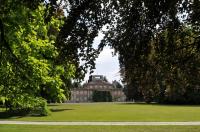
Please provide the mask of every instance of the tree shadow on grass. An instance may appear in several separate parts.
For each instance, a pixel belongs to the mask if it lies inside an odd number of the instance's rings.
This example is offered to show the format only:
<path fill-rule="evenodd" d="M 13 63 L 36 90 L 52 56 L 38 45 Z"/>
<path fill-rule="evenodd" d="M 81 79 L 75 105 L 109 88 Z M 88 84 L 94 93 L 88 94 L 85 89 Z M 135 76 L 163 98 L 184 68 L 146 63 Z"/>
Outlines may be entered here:
<path fill-rule="evenodd" d="M 50 109 L 51 112 L 59 112 L 66 111 L 75 110 L 73 109 Z"/>
<path fill-rule="evenodd" d="M 26 116 L 35 117 L 42 117 L 42 115 L 36 114 L 32 114 L 34 113 L 30 114 L 32 113 L 22 112 L 16 113 L 8 111 L 0 111 L 0 119 L 12 119 L 10 118 L 15 119 L 21 118 Z M 49 110 L 52 112 L 59 112 L 73 110 L 75 109 L 59 109 L 53 108 Z"/>
<path fill-rule="evenodd" d="M 18 114 L 5 111 L 1 111 L 0 114 L 0 119 L 10 119 L 8 118 L 16 119 L 21 118 L 25 116 L 27 116 L 27 114 L 23 113 L 24 114 L 20 113 Z"/>

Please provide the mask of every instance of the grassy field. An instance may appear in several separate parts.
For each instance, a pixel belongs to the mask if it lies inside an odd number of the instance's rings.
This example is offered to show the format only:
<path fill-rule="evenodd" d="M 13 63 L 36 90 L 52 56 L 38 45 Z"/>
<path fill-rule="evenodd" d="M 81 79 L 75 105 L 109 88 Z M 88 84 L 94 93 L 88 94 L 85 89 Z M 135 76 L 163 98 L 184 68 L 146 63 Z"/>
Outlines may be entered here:
<path fill-rule="evenodd" d="M 57 104 L 49 105 L 49 106 L 51 110 L 52 111 L 50 116 L 44 117 L 35 117 L 31 116 L 19 117 L 21 116 L 15 117 L 9 117 L 5 116 L 5 113 L 1 112 L 0 115 L 0 120 L 11 120 L 34 121 L 200 121 L 200 106 L 188 106 L 168 105 L 146 104 L 134 104 L 114 103 L 88 103 L 84 104 Z"/>
<path fill-rule="evenodd" d="M 0 132 L 36 132 L 34 131 L 41 132 L 84 132 L 82 131 L 89 132 L 199 132 L 200 130 L 200 126 L 160 126 L 42 126 L 24 125 L 0 125 Z"/>

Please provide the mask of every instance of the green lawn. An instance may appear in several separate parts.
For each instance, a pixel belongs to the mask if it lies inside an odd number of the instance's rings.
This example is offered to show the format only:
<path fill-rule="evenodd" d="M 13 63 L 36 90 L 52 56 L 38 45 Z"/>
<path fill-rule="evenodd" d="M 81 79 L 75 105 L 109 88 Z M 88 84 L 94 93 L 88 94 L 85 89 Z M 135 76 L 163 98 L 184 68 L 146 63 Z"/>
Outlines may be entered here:
<path fill-rule="evenodd" d="M 199 132 L 200 130 L 200 126 L 160 126 L 42 126 L 24 125 L 0 125 L 0 132 L 40 132 L 84 132 L 82 131 L 89 132 Z"/>
<path fill-rule="evenodd" d="M 34 121 L 200 121 L 200 106 L 188 106 L 168 105 L 146 104 L 133 104 L 113 103 L 88 103 L 84 104 L 63 104 L 51 105 L 49 106 L 52 112 L 50 116 L 44 117 L 32 117 L 28 116 L 24 117 L 11 117 L 7 118 L 4 113 L 0 113 L 0 120 L 13 120 Z"/>

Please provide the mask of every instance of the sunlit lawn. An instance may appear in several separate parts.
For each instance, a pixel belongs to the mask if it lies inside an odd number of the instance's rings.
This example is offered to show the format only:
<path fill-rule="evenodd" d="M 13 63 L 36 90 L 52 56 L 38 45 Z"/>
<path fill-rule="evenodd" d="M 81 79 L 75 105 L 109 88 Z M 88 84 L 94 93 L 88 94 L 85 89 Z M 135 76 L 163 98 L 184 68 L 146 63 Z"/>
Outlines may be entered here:
<path fill-rule="evenodd" d="M 199 132 L 200 130 L 200 126 L 160 126 L 44 126 L 22 125 L 0 125 L 0 132 L 84 132 L 82 131 L 89 132 Z"/>
<path fill-rule="evenodd" d="M 113 103 L 87 103 L 85 104 L 61 104 L 49 105 L 49 106 L 51 110 L 52 111 L 50 116 L 42 117 L 35 117 L 31 116 L 21 117 L 7 117 L 6 118 L 5 113 L 1 113 L 0 118 L 0 120 L 14 120 L 35 121 L 200 121 L 200 106 L 184 106 L 172 105 L 142 104 L 135 104 Z"/>

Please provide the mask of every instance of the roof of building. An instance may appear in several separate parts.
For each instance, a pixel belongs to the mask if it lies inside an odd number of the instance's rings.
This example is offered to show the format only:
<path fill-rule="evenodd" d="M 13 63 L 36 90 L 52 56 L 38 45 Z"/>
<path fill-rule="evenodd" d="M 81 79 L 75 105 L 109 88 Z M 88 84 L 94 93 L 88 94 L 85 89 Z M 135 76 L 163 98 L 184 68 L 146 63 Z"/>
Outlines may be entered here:
<path fill-rule="evenodd" d="M 89 83 L 84 84 L 84 88 L 89 88 L 91 86 L 107 86 L 107 88 L 114 88 L 114 85 L 106 81 L 105 77 L 101 75 L 94 75 L 90 76 L 90 78 L 88 82 Z"/>

